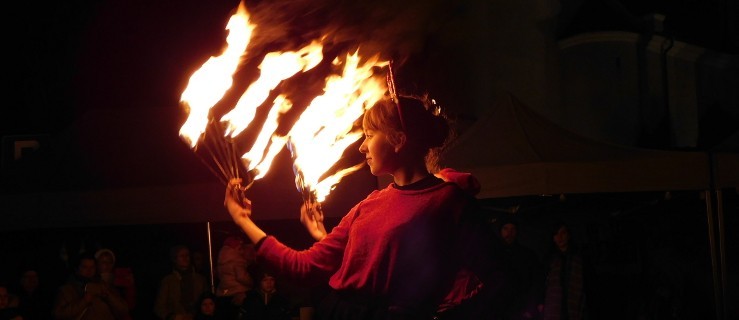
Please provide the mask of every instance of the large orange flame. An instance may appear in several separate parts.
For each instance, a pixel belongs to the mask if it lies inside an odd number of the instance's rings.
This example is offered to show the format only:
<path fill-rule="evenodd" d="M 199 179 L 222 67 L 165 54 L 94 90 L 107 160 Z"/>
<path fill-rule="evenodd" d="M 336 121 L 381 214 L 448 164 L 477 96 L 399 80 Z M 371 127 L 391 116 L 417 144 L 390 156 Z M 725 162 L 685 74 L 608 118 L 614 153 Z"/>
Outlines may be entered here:
<path fill-rule="evenodd" d="M 316 201 L 322 202 L 335 185 L 346 175 L 356 170 L 342 170 L 329 178 L 321 180 L 321 177 L 327 173 L 341 157 L 346 148 L 361 138 L 362 133 L 354 127 L 355 122 L 363 113 L 383 96 L 386 90 L 383 79 L 374 76 L 373 68 L 388 64 L 384 62 L 379 62 L 377 56 L 360 65 L 360 59 L 358 52 L 346 55 L 342 76 L 332 75 L 327 78 L 323 95 L 316 97 L 302 114 L 290 132 L 289 137 L 296 170 L 302 177 L 302 187 L 315 191 Z M 339 64 L 338 59 L 334 64 Z"/>
<path fill-rule="evenodd" d="M 323 58 L 322 51 L 323 47 L 319 42 L 314 42 L 309 45 L 296 52 L 271 52 L 266 55 L 260 67 L 261 73 L 259 78 L 253 83 L 248 88 L 241 97 L 235 107 L 227 114 L 223 116 L 221 120 L 228 123 L 227 135 L 233 136 L 244 130 L 254 118 L 256 112 L 256 108 L 260 106 L 268 96 L 271 91 L 282 81 L 296 74 L 297 72 L 309 70 L 316 66 Z"/>
<path fill-rule="evenodd" d="M 341 74 L 331 74 L 326 77 L 323 93 L 315 97 L 299 116 L 285 136 L 277 133 L 283 115 L 293 107 L 293 103 L 287 93 L 281 93 L 270 104 L 265 101 L 280 84 L 300 72 L 309 72 L 323 60 L 323 43 L 318 39 L 297 51 L 271 52 L 265 55 L 259 67 L 259 77 L 249 85 L 233 108 L 217 121 L 213 121 L 210 110 L 231 87 L 233 74 L 237 71 L 249 43 L 254 26 L 250 24 L 243 1 L 229 21 L 228 47 L 221 56 L 212 58 L 193 74 L 181 98 L 189 112 L 188 118 L 179 133 L 194 149 L 208 125 L 225 126 L 222 139 L 232 139 L 251 126 L 258 108 L 270 108 L 265 120 L 249 150 L 241 156 L 241 162 L 235 161 L 230 165 L 243 165 L 253 181 L 266 175 L 274 158 L 288 144 L 292 153 L 299 190 L 311 198 L 306 200 L 322 202 L 343 177 L 361 168 L 363 163 L 347 168 L 335 168 L 347 147 L 361 138 L 362 134 L 356 123 L 363 113 L 383 96 L 387 90 L 383 75 L 374 74 L 377 69 L 388 64 L 375 56 L 364 61 L 357 51 L 332 61 Z M 239 170 L 220 170 L 223 174 L 233 175 Z"/>
<path fill-rule="evenodd" d="M 226 27 L 229 31 L 227 38 L 227 45 L 224 51 L 220 56 L 212 57 L 198 70 L 192 75 L 185 90 L 181 96 L 181 102 L 185 105 L 188 112 L 188 118 L 180 130 L 180 136 L 188 142 L 193 149 L 195 147 L 200 137 L 205 130 L 209 120 L 209 111 L 223 96 L 232 85 L 232 77 L 241 61 L 242 55 L 246 50 L 255 26 L 250 23 L 248 13 L 243 2 L 238 7 L 237 11 L 230 19 Z"/>

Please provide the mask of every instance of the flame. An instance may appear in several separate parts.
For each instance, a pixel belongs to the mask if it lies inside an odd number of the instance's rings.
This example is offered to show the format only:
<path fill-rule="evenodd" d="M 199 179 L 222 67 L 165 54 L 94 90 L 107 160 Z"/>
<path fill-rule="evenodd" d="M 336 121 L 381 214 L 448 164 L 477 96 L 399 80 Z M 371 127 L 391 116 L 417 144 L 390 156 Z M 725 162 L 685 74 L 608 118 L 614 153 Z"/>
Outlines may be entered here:
<path fill-rule="evenodd" d="M 279 140 L 279 136 L 275 136 L 271 139 L 279 124 L 278 117 L 288 111 L 292 108 L 292 104 L 283 94 L 276 98 L 259 135 L 249 151 L 241 156 L 247 167 L 247 171 L 251 171 L 262 163 L 266 164 L 259 166 L 259 174 L 254 178 L 257 179 L 263 177 L 270 165 L 272 160 L 284 145 L 286 139 Z M 269 144 L 270 150 L 265 157 L 264 151 L 267 150 Z"/>
<path fill-rule="evenodd" d="M 289 137 L 294 160 L 295 170 L 303 177 L 296 183 L 301 187 L 314 191 L 317 202 L 322 202 L 335 185 L 345 176 L 361 167 L 356 165 L 354 170 L 342 170 L 324 180 L 330 185 L 320 185 L 322 176 L 327 173 L 341 157 L 346 148 L 361 138 L 362 133 L 355 129 L 354 123 L 363 113 L 383 96 L 386 90 L 383 80 L 374 75 L 373 69 L 388 64 L 379 61 L 377 55 L 361 65 L 357 50 L 354 54 L 346 54 L 342 76 L 332 75 L 327 78 L 324 94 L 314 98 L 290 131 Z M 338 58 L 333 64 L 341 64 Z"/>
<path fill-rule="evenodd" d="M 186 88 L 183 92 L 180 100 L 186 107 L 189 116 L 180 130 L 180 136 L 188 142 L 191 148 L 195 147 L 199 138 L 205 131 L 208 121 L 208 115 L 210 110 L 223 96 L 232 85 L 232 78 L 250 41 L 255 26 L 250 23 L 249 16 L 243 1 L 230 19 L 226 28 L 230 32 L 226 39 L 227 45 L 222 54 L 216 57 L 212 57 L 201 66 L 191 77 Z"/>
<path fill-rule="evenodd" d="M 220 120 L 227 123 L 226 135 L 231 136 L 236 135 L 244 130 L 254 118 L 256 112 L 256 108 L 260 106 L 268 96 L 271 91 L 282 81 L 292 76 L 301 71 L 306 71 L 311 69 L 317 65 L 323 58 L 322 52 L 323 46 L 319 43 L 314 41 L 307 46 L 296 52 L 270 52 L 264 58 L 260 66 L 261 73 L 260 78 L 250 85 L 241 97 L 232 111 L 223 116 Z"/>
<path fill-rule="evenodd" d="M 384 76 L 375 75 L 376 69 L 388 65 L 388 61 L 380 61 L 377 55 L 363 61 L 358 50 L 332 62 L 341 73 L 328 75 L 325 79 L 323 93 L 312 100 L 285 135 L 277 134 L 283 115 L 294 107 L 290 97 L 283 93 L 277 95 L 272 103 L 265 104 L 266 100 L 281 83 L 300 72 L 309 72 L 324 59 L 322 40 L 316 40 L 297 51 L 271 52 L 265 55 L 259 66 L 260 77 L 249 85 L 233 108 L 216 122 L 212 121 L 210 110 L 223 96 L 233 83 L 233 75 L 237 70 L 246 51 L 255 26 L 249 23 L 249 16 L 243 1 L 228 23 L 228 46 L 221 56 L 211 58 L 193 74 L 180 100 L 189 112 L 187 120 L 180 130 L 180 134 L 194 149 L 208 125 L 225 126 L 222 139 L 228 138 L 232 140 L 240 133 L 250 127 L 258 108 L 270 108 L 265 120 L 249 150 L 241 156 L 241 162 L 229 160 L 228 165 L 243 165 L 252 177 L 248 184 L 266 175 L 275 156 L 287 145 L 292 155 L 297 187 L 303 194 L 304 200 L 322 202 L 343 177 L 361 168 L 364 162 L 348 168 L 335 168 L 347 148 L 362 137 L 362 132 L 355 124 L 365 111 L 381 99 L 387 90 Z M 239 170 L 226 170 L 220 169 L 225 178 L 232 178 Z M 232 148 L 227 152 L 233 152 L 233 144 L 221 143 L 218 146 Z M 216 164 L 220 167 L 224 165 L 215 157 Z"/>

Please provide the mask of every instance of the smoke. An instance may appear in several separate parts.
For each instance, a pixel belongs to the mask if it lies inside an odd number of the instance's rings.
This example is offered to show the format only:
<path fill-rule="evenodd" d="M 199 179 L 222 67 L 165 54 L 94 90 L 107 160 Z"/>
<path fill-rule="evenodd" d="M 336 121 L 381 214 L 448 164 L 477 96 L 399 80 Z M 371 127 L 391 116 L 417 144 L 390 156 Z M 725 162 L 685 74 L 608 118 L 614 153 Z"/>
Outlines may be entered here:
<path fill-rule="evenodd" d="M 246 1 L 247 9 L 251 14 L 251 18 L 257 26 L 251 44 L 256 48 L 263 48 L 267 50 L 277 50 L 294 49 L 316 39 L 323 39 L 328 51 L 347 52 L 357 50 L 364 56 L 378 54 L 385 59 L 393 59 L 397 63 L 401 63 L 411 56 L 422 52 L 428 41 L 447 21 L 451 5 L 444 0 L 302 0 L 283 1 L 262 0 L 262 1 Z"/>
<path fill-rule="evenodd" d="M 480 18 L 486 14 L 486 7 L 483 0 L 245 0 L 246 7 L 256 28 L 252 36 L 246 59 L 247 63 L 237 77 L 234 92 L 240 92 L 259 75 L 255 70 L 262 56 L 268 52 L 296 50 L 320 38 L 324 46 L 324 61 L 317 67 L 308 72 L 296 75 L 281 84 L 281 90 L 293 98 L 296 105 L 304 105 L 321 92 L 326 74 L 336 71 L 331 64 L 334 59 L 359 50 L 360 57 L 369 58 L 379 54 L 380 59 L 393 61 L 398 93 L 420 95 L 429 94 L 448 110 L 467 108 L 475 103 L 477 98 L 472 89 L 484 71 L 477 63 L 479 43 L 482 24 Z"/>

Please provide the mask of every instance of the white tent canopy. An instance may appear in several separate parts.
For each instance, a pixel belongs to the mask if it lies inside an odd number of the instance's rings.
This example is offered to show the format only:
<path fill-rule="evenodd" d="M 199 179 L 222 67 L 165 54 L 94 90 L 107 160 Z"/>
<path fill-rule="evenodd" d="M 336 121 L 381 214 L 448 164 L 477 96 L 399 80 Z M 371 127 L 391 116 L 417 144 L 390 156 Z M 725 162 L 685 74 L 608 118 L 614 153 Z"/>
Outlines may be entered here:
<path fill-rule="evenodd" d="M 687 190 L 702 190 L 710 188 L 711 178 L 708 153 L 701 152 L 651 150 L 617 145 L 591 140 L 564 129 L 537 114 L 509 94 L 498 100 L 492 107 L 461 135 L 449 150 L 443 162 L 444 166 L 473 173 L 481 181 L 482 189 L 479 198 L 488 198 L 547 194 Z M 717 160 L 726 168 L 737 158 L 722 157 Z M 725 184 L 733 184 L 728 177 L 716 181 Z"/>

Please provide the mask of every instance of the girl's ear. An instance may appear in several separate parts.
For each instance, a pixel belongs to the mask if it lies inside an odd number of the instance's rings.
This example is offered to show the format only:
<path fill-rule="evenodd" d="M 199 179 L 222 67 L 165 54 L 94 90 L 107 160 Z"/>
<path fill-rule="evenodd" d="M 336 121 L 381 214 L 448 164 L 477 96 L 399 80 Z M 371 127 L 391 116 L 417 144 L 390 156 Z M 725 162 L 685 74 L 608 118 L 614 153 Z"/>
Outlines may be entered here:
<path fill-rule="evenodd" d="M 395 153 L 399 153 L 405 145 L 407 141 L 407 137 L 405 133 L 403 132 L 398 132 L 396 138 L 397 143 L 394 145 L 394 149 Z"/>

